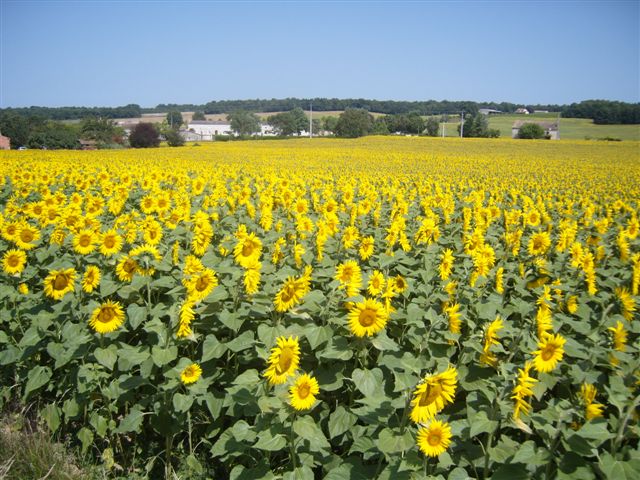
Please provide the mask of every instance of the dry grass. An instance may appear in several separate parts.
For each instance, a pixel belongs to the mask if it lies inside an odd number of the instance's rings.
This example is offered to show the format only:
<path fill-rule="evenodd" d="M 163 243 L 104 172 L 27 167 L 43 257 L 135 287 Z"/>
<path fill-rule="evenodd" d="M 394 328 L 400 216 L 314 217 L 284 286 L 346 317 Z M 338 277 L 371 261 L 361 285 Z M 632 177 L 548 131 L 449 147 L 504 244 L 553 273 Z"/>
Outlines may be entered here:
<path fill-rule="evenodd" d="M 0 480 L 25 480 L 29 479 L 70 480 L 90 478 L 89 474 L 79 467 L 75 458 L 65 449 L 64 445 L 52 441 L 49 434 L 25 419 L 23 412 L 12 414 L 5 414 L 0 420 Z"/>

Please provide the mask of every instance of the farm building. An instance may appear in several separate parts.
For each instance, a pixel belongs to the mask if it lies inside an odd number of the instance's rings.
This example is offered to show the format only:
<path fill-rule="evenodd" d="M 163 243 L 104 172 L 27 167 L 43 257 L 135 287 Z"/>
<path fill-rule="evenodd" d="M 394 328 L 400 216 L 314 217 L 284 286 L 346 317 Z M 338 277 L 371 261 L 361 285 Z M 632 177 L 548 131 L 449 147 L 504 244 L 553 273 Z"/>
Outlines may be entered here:
<path fill-rule="evenodd" d="M 534 123 L 540 125 L 544 130 L 546 135 L 549 139 L 556 140 L 560 139 L 559 132 L 559 126 L 558 122 L 532 121 L 522 121 L 520 120 L 515 122 L 512 126 L 512 138 L 518 138 L 520 128 L 525 124 L 530 123 Z"/>
<path fill-rule="evenodd" d="M 503 113 L 499 110 L 487 108 L 481 108 L 478 112 L 484 115 L 498 114 Z"/>
<path fill-rule="evenodd" d="M 200 140 L 213 140 L 216 135 L 233 135 L 233 132 L 231 128 L 230 122 L 218 121 L 192 121 L 188 123 L 187 130 L 201 136 Z"/>
<path fill-rule="evenodd" d="M 523 114 L 527 115 L 531 113 L 525 108 L 519 108 L 515 110 L 516 115 L 517 114 Z"/>
<path fill-rule="evenodd" d="M 2 135 L 0 133 L 0 150 L 9 150 L 10 148 L 10 138 Z"/>

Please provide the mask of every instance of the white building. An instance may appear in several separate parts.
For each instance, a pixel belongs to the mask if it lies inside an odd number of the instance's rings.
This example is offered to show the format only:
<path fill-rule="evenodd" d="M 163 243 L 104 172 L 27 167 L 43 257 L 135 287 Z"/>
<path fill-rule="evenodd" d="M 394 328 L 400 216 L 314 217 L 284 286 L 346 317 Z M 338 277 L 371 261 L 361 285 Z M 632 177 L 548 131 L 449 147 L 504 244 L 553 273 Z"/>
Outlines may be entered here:
<path fill-rule="evenodd" d="M 234 134 L 231 128 L 230 122 L 218 121 L 190 121 L 187 127 L 187 130 L 200 136 L 200 140 L 214 140 L 216 135 L 234 135 Z"/>

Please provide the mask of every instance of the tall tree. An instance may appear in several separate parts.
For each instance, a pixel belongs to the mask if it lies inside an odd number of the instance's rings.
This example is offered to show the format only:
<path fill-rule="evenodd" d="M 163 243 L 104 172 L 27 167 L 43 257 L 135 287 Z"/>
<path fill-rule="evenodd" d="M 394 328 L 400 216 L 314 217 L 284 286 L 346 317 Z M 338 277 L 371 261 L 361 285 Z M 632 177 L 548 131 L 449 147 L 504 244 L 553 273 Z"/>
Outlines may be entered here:
<path fill-rule="evenodd" d="M 166 120 L 171 129 L 178 130 L 183 123 L 183 118 L 180 112 L 175 110 L 171 111 L 169 111 L 166 116 Z"/>
<path fill-rule="evenodd" d="M 354 138 L 366 135 L 372 132 L 374 120 L 367 110 L 361 109 L 346 109 L 340 116 L 335 128 L 335 134 L 341 137 Z"/>
<path fill-rule="evenodd" d="M 256 114 L 242 110 L 238 110 L 228 114 L 226 119 L 230 121 L 231 129 L 239 135 L 251 135 L 260 131 L 260 122 L 259 118 Z"/>

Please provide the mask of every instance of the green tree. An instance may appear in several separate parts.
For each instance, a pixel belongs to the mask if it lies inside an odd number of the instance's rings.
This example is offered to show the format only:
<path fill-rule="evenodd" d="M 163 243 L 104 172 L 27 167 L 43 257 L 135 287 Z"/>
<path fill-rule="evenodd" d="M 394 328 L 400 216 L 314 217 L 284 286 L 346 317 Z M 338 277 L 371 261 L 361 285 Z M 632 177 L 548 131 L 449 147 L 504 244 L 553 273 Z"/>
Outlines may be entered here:
<path fill-rule="evenodd" d="M 379 117 L 374 120 L 373 128 L 371 133 L 375 135 L 387 135 L 390 133 L 388 128 L 387 123 L 384 118 L 385 117 Z"/>
<path fill-rule="evenodd" d="M 302 108 L 296 108 L 288 112 L 281 113 L 268 117 L 267 122 L 282 135 L 290 135 L 294 134 L 299 135 L 304 130 L 308 128 L 308 119 Z"/>
<path fill-rule="evenodd" d="M 175 147 L 182 146 L 185 144 L 185 140 L 181 134 L 175 130 L 171 129 L 163 134 L 167 142 L 168 146 Z"/>
<path fill-rule="evenodd" d="M 22 146 L 26 146 L 32 129 L 32 126 L 29 118 L 12 112 L 3 112 L 0 118 L 0 132 L 5 136 L 9 137 L 10 139 L 11 148 L 15 149 Z"/>
<path fill-rule="evenodd" d="M 204 112 L 200 111 L 195 111 L 192 117 L 192 120 L 198 121 L 202 121 L 206 120 L 206 118 Z"/>
<path fill-rule="evenodd" d="M 520 128 L 518 132 L 518 138 L 523 139 L 540 139 L 545 138 L 545 132 L 544 128 L 540 125 L 536 123 L 524 123 Z"/>
<path fill-rule="evenodd" d="M 346 109 L 339 117 L 334 132 L 337 136 L 349 138 L 357 138 L 368 134 L 372 131 L 374 122 L 372 117 L 367 110 L 361 109 Z"/>
<path fill-rule="evenodd" d="M 107 118 L 87 117 L 82 120 L 80 127 L 80 137 L 89 140 L 95 140 L 96 142 L 104 144 L 123 143 L 124 130 L 116 125 L 113 121 Z"/>
<path fill-rule="evenodd" d="M 425 123 L 425 127 L 426 135 L 433 137 L 438 136 L 439 130 L 439 123 L 437 118 L 432 116 L 427 119 Z"/>
<path fill-rule="evenodd" d="M 227 115 L 227 120 L 230 121 L 231 129 L 239 135 L 243 136 L 246 135 L 251 135 L 260 131 L 260 122 L 259 118 L 256 114 L 242 110 L 237 110 Z"/>
<path fill-rule="evenodd" d="M 332 116 L 323 116 L 321 119 L 321 128 L 326 131 L 333 133 L 335 132 L 335 129 L 338 121 L 338 117 Z"/>
<path fill-rule="evenodd" d="M 159 132 L 153 124 L 144 122 L 136 125 L 131 132 L 128 140 L 132 148 L 146 148 L 159 146 L 160 142 Z"/>
<path fill-rule="evenodd" d="M 496 129 L 490 129 L 487 116 L 477 112 L 475 115 L 467 115 L 463 125 L 463 137 L 469 137 L 496 138 L 500 136 L 500 131 Z M 460 126 L 458 126 L 458 132 L 460 132 Z"/>
<path fill-rule="evenodd" d="M 47 123 L 33 130 L 30 134 L 26 145 L 30 148 L 59 149 L 77 149 L 79 146 L 79 129 L 75 126 L 63 124 L 59 122 L 47 122 Z"/>
<path fill-rule="evenodd" d="M 179 111 L 173 110 L 174 111 L 169 111 L 166 116 L 166 120 L 171 129 L 178 130 L 183 123 L 183 119 L 181 114 Z"/>

